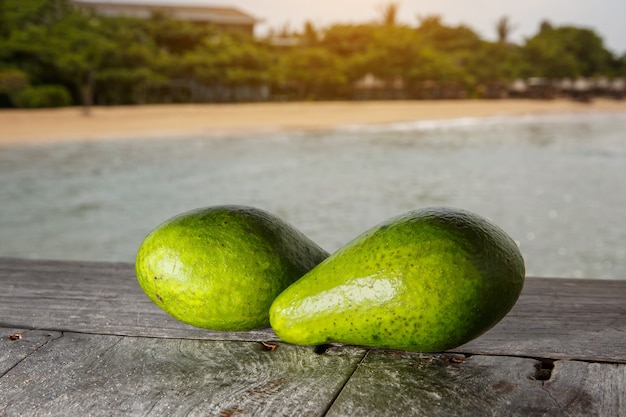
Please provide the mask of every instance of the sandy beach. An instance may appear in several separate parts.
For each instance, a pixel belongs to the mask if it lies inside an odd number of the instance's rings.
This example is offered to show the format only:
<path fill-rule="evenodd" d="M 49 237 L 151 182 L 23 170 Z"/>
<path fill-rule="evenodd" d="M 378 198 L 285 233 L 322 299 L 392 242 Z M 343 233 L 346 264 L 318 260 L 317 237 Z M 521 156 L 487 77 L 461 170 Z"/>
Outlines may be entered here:
<path fill-rule="evenodd" d="M 265 132 L 287 129 L 325 129 L 345 125 L 386 123 L 513 115 L 607 111 L 626 112 L 626 101 L 603 100 L 598 99 L 590 103 L 580 103 L 569 100 L 491 100 L 324 102 L 225 104 L 195 104 L 105 107 L 93 107 L 89 115 L 85 115 L 81 108 L 70 108 L 35 110 L 0 110 L 0 147 L 43 144 L 67 141 L 103 140 L 120 139 L 173 138 L 200 135 L 208 136 L 245 134 L 258 131 Z"/>

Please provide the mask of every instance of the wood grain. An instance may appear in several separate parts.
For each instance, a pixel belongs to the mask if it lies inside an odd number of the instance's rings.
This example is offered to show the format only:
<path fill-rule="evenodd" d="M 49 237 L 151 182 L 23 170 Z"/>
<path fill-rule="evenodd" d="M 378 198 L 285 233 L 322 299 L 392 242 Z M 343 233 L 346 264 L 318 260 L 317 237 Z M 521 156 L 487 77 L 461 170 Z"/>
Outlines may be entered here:
<path fill-rule="evenodd" d="M 29 330 L 25 329 L 9 328 L 0 327 L 0 377 L 1 377 L 20 362 L 51 340 L 60 337 L 60 333 L 56 332 Z"/>
<path fill-rule="evenodd" d="M 622 364 L 590 363 L 575 361 L 556 361 L 552 373 L 552 378 L 544 383 L 544 387 L 560 410 L 570 412 L 566 415 L 599 416 L 626 416 L 626 365 Z"/>
<path fill-rule="evenodd" d="M 279 343 L 272 350 L 260 342 L 278 340 L 270 329 L 242 333 L 212 332 L 187 326 L 169 317 L 147 299 L 137 285 L 131 264 L 0 259 L 0 416 L 62 415 L 67 416 L 316 416 L 351 417 L 363 415 L 496 416 L 625 416 L 626 352 L 625 281 L 603 281 L 529 278 L 518 303 L 501 323 L 476 340 L 451 352 L 430 355 L 347 346 L 333 346 L 325 350 Z M 23 338 L 9 339 L 10 334 L 21 334 Z"/>
<path fill-rule="evenodd" d="M 247 332 L 214 332 L 189 326 L 172 318 L 151 302 L 138 286 L 133 265 L 126 263 L 45 261 L 0 258 L 0 286 L 4 289 L 0 293 L 0 326 L 73 331 L 100 334 L 219 340 L 279 341 L 271 329 L 264 329 Z"/>
<path fill-rule="evenodd" d="M 508 315 L 493 329 L 481 337 L 455 350 L 461 352 L 479 354 L 498 354 L 503 353 L 507 355 L 563 359 L 572 359 L 626 363 L 626 280 L 539 279 L 535 278 L 527 278 L 521 297 Z"/>
<path fill-rule="evenodd" d="M 477 355 L 466 358 L 447 355 L 423 355 L 396 352 L 370 351 L 354 373 L 329 411 L 328 417 L 371 415 L 402 416 L 414 415 L 443 416 L 615 416 L 624 415 L 624 376 L 626 365 L 557 361 L 552 372 L 541 374 L 543 363 L 534 359 Z M 537 379 L 541 375 L 549 379 Z M 377 395 L 386 392 L 390 395 Z"/>
<path fill-rule="evenodd" d="M 98 334 L 123 335 L 213 340 L 278 341 L 276 335 L 269 329 L 238 333 L 216 332 L 194 328 L 174 320 L 149 301 L 136 283 L 133 264 L 123 263 L 38 261 L 0 258 L 0 326 L 82 332 Z M 461 353 L 486 354 L 626 363 L 626 281 L 527 278 L 521 297 L 511 312 L 495 327 L 477 339 L 453 351 Z"/>
<path fill-rule="evenodd" d="M 266 350 L 259 342 L 242 342 L 143 338 L 65 333 L 62 337 L 50 342 L 9 371 L 0 381 L 0 415 L 127 416 L 226 416 L 243 415 L 266 416 L 321 416 L 354 370 L 366 351 L 356 348 L 344 348 L 321 355 L 314 353 L 312 349 L 280 344 L 275 350 Z"/>

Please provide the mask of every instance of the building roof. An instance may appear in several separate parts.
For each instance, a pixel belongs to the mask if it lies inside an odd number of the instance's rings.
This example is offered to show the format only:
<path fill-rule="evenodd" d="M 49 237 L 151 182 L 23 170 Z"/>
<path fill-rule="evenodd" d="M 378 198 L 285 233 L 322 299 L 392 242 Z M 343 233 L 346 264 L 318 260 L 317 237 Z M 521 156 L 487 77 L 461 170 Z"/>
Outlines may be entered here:
<path fill-rule="evenodd" d="M 123 16 L 141 18 L 149 18 L 155 13 L 162 13 L 181 20 L 204 22 L 209 22 L 226 25 L 252 25 L 262 21 L 234 7 L 195 5 L 190 4 L 186 5 L 177 5 L 161 3 L 145 4 L 147 3 L 137 3 L 118 1 L 113 2 L 109 1 L 100 1 L 72 0 L 72 2 L 78 5 L 95 9 L 98 14 L 105 16 Z"/>

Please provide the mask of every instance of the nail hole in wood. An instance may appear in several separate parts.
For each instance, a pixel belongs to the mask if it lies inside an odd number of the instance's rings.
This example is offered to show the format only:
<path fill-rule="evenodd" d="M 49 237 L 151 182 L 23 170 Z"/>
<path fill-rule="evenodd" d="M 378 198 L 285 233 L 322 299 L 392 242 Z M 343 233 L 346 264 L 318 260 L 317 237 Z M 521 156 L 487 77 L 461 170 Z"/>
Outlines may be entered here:
<path fill-rule="evenodd" d="M 534 373 L 533 379 L 541 381 L 547 381 L 551 378 L 554 367 L 554 360 L 550 359 L 539 359 L 540 363 L 535 366 L 536 370 L 535 375 Z"/>

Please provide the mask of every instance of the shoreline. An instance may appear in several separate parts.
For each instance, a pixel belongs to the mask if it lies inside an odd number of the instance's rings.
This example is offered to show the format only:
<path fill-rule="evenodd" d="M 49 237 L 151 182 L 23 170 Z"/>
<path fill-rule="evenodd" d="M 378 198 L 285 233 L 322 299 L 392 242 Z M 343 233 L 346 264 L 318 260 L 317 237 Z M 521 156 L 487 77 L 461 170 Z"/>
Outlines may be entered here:
<path fill-rule="evenodd" d="M 581 103 L 566 99 L 548 100 L 513 99 L 493 100 L 472 100 L 399 101 L 275 102 L 232 104 L 193 104 L 92 107 L 90 115 L 84 115 L 81 107 L 50 109 L 14 109 L 0 110 L 0 148 L 27 145 L 38 145 L 77 141 L 96 141 L 122 139 L 185 138 L 193 136 L 236 136 L 242 134 L 290 130 L 322 130 L 355 125 L 375 125 L 410 122 L 525 115 L 602 112 L 626 112 L 626 102 L 606 99 L 596 99 L 590 103 Z"/>

